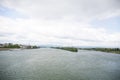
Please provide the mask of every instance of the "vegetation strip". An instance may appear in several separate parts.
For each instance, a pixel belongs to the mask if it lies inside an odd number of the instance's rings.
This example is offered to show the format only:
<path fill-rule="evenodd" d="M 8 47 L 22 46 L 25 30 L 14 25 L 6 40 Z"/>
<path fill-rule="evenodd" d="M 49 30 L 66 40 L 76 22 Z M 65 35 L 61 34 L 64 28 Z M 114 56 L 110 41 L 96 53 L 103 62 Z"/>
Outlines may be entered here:
<path fill-rule="evenodd" d="M 77 48 L 69 47 L 53 47 L 53 48 L 65 50 L 73 52 L 78 52 L 78 49 Z"/>
<path fill-rule="evenodd" d="M 111 53 L 115 53 L 120 54 L 120 48 L 81 48 L 79 49 L 88 50 L 92 50 L 105 52 Z"/>
<path fill-rule="evenodd" d="M 18 49 L 35 49 L 40 47 L 33 45 L 23 45 L 19 44 L 7 43 L 3 43 L 5 44 L 0 44 L 0 51 L 3 50 Z"/>

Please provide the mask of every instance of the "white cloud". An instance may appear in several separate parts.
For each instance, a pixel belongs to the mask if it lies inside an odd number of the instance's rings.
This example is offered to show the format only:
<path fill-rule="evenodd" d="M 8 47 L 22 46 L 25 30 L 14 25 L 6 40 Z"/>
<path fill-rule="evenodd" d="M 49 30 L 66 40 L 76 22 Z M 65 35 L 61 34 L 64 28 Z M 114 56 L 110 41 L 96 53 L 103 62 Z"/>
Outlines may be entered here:
<path fill-rule="evenodd" d="M 17 1 L 11 0 L 1 0 L 2 4 L 10 8 L 12 8 L 16 10 L 17 11 L 19 11 L 33 18 L 42 18 L 46 19 L 50 18 L 51 20 L 51 18 L 55 19 L 55 18 L 59 19 L 63 18 L 62 19 L 67 16 L 69 16 L 70 19 L 71 17 L 71 16 L 75 18 L 81 19 L 84 20 L 82 19 L 92 18 L 96 16 L 98 17 L 99 16 L 106 15 L 104 14 L 109 14 L 114 12 L 114 14 L 117 14 L 120 9 L 119 8 L 120 6 L 119 5 L 120 1 L 118 0 L 96 0 L 98 1 L 94 0 L 58 0 L 60 1 L 52 0 L 21 0 Z"/>
<path fill-rule="evenodd" d="M 17 1 L 11 0 L 1 0 L 1 4 L 4 6 L 14 9 L 29 17 L 30 18 L 22 18 L 12 19 L 4 16 L 0 16 L 0 34 L 11 33 L 15 35 L 8 34 L 10 35 L 8 35 L 0 38 L 1 41 L 7 41 L 23 43 L 30 44 L 51 44 L 55 45 L 82 46 L 119 46 L 120 44 L 120 33 L 111 33 L 103 27 L 99 28 L 95 28 L 89 23 L 93 20 L 96 19 L 100 19 L 100 20 L 109 18 L 111 17 L 120 16 L 120 11 L 118 3 L 120 1 L 114 0 L 66 0 L 61 0 L 57 1 L 53 0 L 27 0 L 21 0 Z"/>

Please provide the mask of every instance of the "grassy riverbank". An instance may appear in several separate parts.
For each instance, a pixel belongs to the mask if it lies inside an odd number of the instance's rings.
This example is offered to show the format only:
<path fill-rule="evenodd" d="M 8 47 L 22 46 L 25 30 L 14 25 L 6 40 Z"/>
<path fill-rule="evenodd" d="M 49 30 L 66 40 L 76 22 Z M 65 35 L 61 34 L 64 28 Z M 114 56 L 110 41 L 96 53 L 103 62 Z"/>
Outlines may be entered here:
<path fill-rule="evenodd" d="M 65 50 L 73 52 L 78 52 L 78 49 L 73 47 L 53 47 L 53 48 Z"/>
<path fill-rule="evenodd" d="M 34 45 L 25 45 L 19 44 L 7 43 L 3 43 L 5 44 L 0 44 L 0 51 L 6 50 L 17 49 L 33 49 L 40 48 L 38 46 Z"/>
<path fill-rule="evenodd" d="M 0 51 L 3 51 L 15 49 L 20 49 L 18 48 L 0 48 Z"/>
<path fill-rule="evenodd" d="M 120 48 L 81 48 L 79 49 L 88 50 L 92 50 L 105 52 L 111 53 L 115 53 L 120 54 Z"/>

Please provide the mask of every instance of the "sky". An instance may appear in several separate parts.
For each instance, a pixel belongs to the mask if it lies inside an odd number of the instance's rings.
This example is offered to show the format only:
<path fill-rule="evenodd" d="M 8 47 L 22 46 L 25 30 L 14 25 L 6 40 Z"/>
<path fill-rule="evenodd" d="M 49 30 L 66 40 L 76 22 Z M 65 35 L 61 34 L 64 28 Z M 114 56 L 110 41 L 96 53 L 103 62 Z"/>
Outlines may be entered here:
<path fill-rule="evenodd" d="M 8 42 L 21 44 L 40 45 L 62 46 L 64 46 L 89 47 L 120 47 L 120 0 L 0 0 L 0 43 L 4 43 Z"/>

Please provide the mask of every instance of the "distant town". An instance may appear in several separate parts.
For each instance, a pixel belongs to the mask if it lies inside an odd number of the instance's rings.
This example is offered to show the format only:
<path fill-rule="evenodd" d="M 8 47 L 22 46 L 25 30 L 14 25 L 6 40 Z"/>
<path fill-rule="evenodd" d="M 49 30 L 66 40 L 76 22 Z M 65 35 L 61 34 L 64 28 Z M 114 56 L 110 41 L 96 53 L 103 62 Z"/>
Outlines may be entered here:
<path fill-rule="evenodd" d="M 25 45 L 19 44 L 7 43 L 0 43 L 0 50 L 6 50 L 12 48 L 16 48 L 27 49 L 31 49 L 40 48 L 38 46 L 34 45 Z"/>

